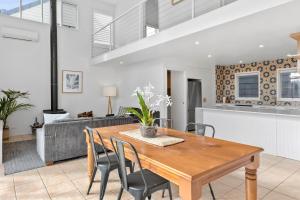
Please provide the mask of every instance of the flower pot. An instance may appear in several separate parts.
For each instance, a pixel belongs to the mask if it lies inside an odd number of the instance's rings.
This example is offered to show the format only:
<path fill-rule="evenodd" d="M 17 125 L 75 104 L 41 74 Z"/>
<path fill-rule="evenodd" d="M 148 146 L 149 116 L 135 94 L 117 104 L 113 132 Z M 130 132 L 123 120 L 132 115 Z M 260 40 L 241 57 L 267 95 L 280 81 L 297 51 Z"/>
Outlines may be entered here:
<path fill-rule="evenodd" d="M 157 133 L 157 127 L 155 126 L 145 126 L 141 125 L 140 127 L 140 131 L 142 136 L 148 138 L 152 138 L 156 137 Z"/>
<path fill-rule="evenodd" d="M 9 138 L 9 128 L 3 128 L 3 140 L 8 140 Z"/>

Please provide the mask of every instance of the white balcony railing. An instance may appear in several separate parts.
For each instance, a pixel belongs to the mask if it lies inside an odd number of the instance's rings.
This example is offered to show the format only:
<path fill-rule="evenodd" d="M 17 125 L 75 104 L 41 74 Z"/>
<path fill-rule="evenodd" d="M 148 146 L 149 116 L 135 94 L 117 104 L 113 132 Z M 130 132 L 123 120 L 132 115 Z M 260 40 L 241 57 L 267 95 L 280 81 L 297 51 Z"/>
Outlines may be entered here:
<path fill-rule="evenodd" d="M 109 51 L 116 49 L 125 45 L 156 34 L 157 33 L 176 25 L 204 14 L 238 0 L 184 0 L 174 5 L 172 4 L 172 0 L 143 0 L 136 5 L 132 7 L 122 14 L 115 18 L 109 23 L 101 27 L 97 30 L 95 30 L 92 36 L 92 47 L 93 57 L 97 56 Z"/>

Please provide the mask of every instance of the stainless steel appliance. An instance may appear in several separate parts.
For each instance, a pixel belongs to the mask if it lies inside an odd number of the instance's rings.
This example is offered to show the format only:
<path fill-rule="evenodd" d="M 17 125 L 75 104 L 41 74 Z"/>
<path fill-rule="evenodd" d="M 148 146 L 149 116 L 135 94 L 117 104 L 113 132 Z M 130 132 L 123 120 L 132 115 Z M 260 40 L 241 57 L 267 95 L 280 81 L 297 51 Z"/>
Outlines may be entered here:
<path fill-rule="evenodd" d="M 188 103 L 187 107 L 188 111 L 187 117 L 188 115 L 187 122 L 190 123 L 194 123 L 195 121 L 195 108 L 198 107 L 202 107 L 202 87 L 201 80 L 195 79 L 188 79 L 188 99 Z"/>

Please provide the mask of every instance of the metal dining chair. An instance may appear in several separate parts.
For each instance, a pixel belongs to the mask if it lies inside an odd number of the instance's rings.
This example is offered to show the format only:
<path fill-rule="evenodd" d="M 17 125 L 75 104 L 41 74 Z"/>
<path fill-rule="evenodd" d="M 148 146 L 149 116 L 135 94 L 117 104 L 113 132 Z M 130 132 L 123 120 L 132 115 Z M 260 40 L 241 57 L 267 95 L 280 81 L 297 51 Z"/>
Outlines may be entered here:
<path fill-rule="evenodd" d="M 173 128 L 173 121 L 172 119 L 162 118 L 155 118 L 154 121 L 154 125 L 156 125 L 163 128 Z"/>
<path fill-rule="evenodd" d="M 149 170 L 142 168 L 137 152 L 134 146 L 131 144 L 114 137 L 111 137 L 111 142 L 118 160 L 119 164 L 119 173 L 121 180 L 121 187 L 120 191 L 118 195 L 118 200 L 120 200 L 122 196 L 124 189 L 129 192 L 133 197 L 134 195 L 135 200 L 144 200 L 147 198 L 150 200 L 152 193 L 160 190 L 167 189 L 169 190 L 170 200 L 172 200 L 172 194 L 171 189 L 170 182 L 162 177 L 154 173 Z M 133 173 L 127 174 L 126 167 L 126 162 L 124 150 L 124 146 L 130 149 L 133 157 L 136 161 L 140 170 Z"/>
<path fill-rule="evenodd" d="M 211 135 L 212 138 L 214 138 L 215 134 L 215 130 L 214 126 L 208 124 L 196 123 L 188 123 L 186 127 L 186 132 L 189 132 L 189 130 L 193 130 L 194 131 L 190 133 L 193 133 L 197 135 L 205 136 L 206 134 L 207 127 L 208 128 L 210 128 L 212 132 Z M 215 200 L 216 199 L 214 193 L 213 189 L 211 185 L 211 183 L 207 184 L 209 185 L 210 192 L 212 196 L 213 200 Z M 191 128 L 193 129 L 190 129 Z"/>
<path fill-rule="evenodd" d="M 99 199 L 102 200 L 104 197 L 105 192 L 110 172 L 115 169 L 118 169 L 119 165 L 115 154 L 108 154 L 107 150 L 104 145 L 102 137 L 99 132 L 88 127 L 86 127 L 86 130 L 89 136 L 90 143 L 92 147 L 92 150 L 94 162 L 94 166 L 91 180 L 88 189 L 87 194 L 89 194 L 91 188 L 98 168 L 101 173 L 100 196 Z M 100 157 L 100 156 L 97 152 L 95 147 L 94 136 L 94 130 L 97 135 L 101 144 L 100 144 L 102 148 L 105 155 L 105 156 Z M 125 162 L 125 167 L 129 167 L 131 174 L 134 170 L 131 161 L 126 159 Z"/>
<path fill-rule="evenodd" d="M 210 128 L 212 132 L 211 135 L 212 138 L 214 138 L 215 134 L 215 130 L 214 126 L 208 124 L 196 123 L 188 123 L 186 127 L 186 131 L 189 132 L 191 130 L 193 130 L 195 134 L 203 136 L 206 136 L 206 132 L 207 128 Z M 192 129 L 189 128 L 193 127 L 192 128 Z"/>

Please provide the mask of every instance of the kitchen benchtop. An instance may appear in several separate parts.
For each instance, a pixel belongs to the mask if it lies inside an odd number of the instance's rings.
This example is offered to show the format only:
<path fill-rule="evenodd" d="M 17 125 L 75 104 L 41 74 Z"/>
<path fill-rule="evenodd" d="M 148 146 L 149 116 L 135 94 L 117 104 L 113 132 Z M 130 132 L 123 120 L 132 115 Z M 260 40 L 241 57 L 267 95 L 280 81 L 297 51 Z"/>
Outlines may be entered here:
<path fill-rule="evenodd" d="M 261 114 L 280 115 L 289 116 L 293 116 L 300 117 L 300 108 L 290 108 L 286 107 L 266 106 L 258 106 L 248 107 L 244 106 L 224 105 L 216 105 L 214 106 L 199 107 L 195 109 L 210 110 L 230 111 L 237 112 L 257 113 Z"/>

